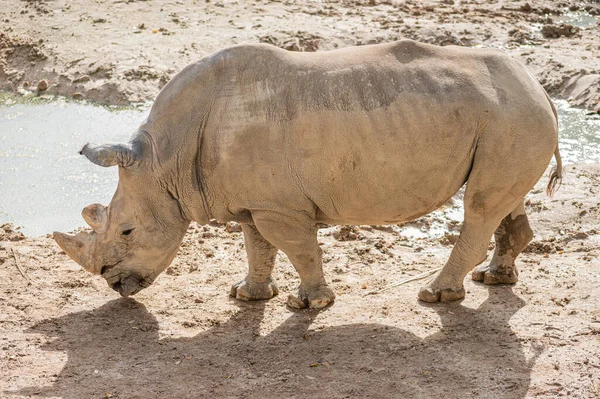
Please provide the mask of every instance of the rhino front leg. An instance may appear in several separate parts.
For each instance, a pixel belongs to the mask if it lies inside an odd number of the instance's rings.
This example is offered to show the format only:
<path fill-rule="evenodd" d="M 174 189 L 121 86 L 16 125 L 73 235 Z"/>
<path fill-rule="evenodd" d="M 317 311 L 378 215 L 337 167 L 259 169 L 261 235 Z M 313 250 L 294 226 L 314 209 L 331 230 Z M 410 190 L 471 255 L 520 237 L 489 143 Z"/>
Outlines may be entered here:
<path fill-rule="evenodd" d="M 277 248 L 267 241 L 260 233 L 254 225 L 242 224 L 242 228 L 248 260 L 249 267 L 249 271 L 246 277 L 241 281 L 233 285 L 229 294 L 238 299 L 247 301 L 269 299 L 278 294 L 278 288 L 271 276 L 274 265 L 277 252 Z"/>
<path fill-rule="evenodd" d="M 256 226 L 262 235 L 271 243 L 287 255 L 290 261 L 300 276 L 301 281 L 297 296 L 289 295 L 287 303 L 289 307 L 298 308 L 324 308 L 335 300 L 335 294 L 325 281 L 323 272 L 321 251 L 317 239 L 317 229 L 314 221 L 303 214 L 288 215 L 272 212 L 263 212 L 253 212 L 252 216 Z"/>

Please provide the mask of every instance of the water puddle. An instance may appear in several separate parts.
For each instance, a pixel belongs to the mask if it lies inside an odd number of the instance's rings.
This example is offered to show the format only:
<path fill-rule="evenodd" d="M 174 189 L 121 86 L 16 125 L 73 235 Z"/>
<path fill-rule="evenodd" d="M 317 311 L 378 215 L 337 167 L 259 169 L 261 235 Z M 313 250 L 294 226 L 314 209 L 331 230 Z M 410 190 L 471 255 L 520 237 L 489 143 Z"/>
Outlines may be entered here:
<path fill-rule="evenodd" d="M 584 11 L 570 11 L 566 10 L 562 15 L 558 16 L 554 16 L 553 18 L 556 23 L 563 23 L 568 24 L 584 29 L 594 27 L 597 25 L 600 20 L 598 17 L 591 15 Z"/>
<path fill-rule="evenodd" d="M 585 163 L 600 163 L 600 115 L 596 114 L 591 114 L 587 111 L 582 109 L 570 107 L 565 100 L 553 100 L 558 112 L 559 118 L 559 143 L 561 155 L 564 163 L 576 164 Z"/>
<path fill-rule="evenodd" d="M 94 165 L 77 153 L 86 142 L 97 143 L 127 141 L 146 116 L 148 108 L 136 109 L 119 109 L 88 105 L 59 99 L 51 102 L 37 101 L 30 103 L 21 101 L 0 107 L 0 223 L 11 222 L 19 226 L 26 235 L 35 236 L 50 233 L 55 230 L 68 231 L 85 224 L 80 215 L 81 209 L 88 204 L 97 202 L 107 204 L 115 191 L 118 178 L 117 168 L 104 168 Z M 0 97 L 0 104 L 12 103 L 14 99 Z"/>
<path fill-rule="evenodd" d="M 25 234 L 31 236 L 43 235 L 55 230 L 68 231 L 85 224 L 80 214 L 82 208 L 91 203 L 108 203 L 116 188 L 117 180 L 117 168 L 102 168 L 91 163 L 77 153 L 88 140 L 95 143 L 127 141 L 147 115 L 149 106 L 125 109 L 99 106 L 57 99 L 53 101 L 16 99 L 0 96 L 0 223 L 11 222 L 22 227 Z M 570 108 L 566 102 L 557 99 L 556 103 L 560 116 L 560 137 L 561 153 L 565 163 L 600 163 L 600 118 L 587 115 L 585 110 Z M 437 210 L 431 223 L 426 226 L 406 224 L 403 234 L 413 237 L 421 237 L 435 233 L 441 235 L 448 230 L 448 221 L 461 222 L 463 213 L 458 207 L 448 207 Z"/>

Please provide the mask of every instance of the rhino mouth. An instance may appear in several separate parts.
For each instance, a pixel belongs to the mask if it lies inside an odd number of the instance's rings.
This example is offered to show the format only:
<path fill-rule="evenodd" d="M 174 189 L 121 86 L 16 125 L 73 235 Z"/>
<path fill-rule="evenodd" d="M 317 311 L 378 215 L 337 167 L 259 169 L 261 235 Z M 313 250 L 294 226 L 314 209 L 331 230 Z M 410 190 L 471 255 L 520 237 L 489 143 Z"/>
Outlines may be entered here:
<path fill-rule="evenodd" d="M 133 295 L 134 295 L 143 289 L 139 284 L 132 283 L 127 280 L 123 281 L 120 280 L 112 284 L 111 288 L 117 292 L 123 297 L 127 297 Z"/>
<path fill-rule="evenodd" d="M 150 277 L 144 278 L 136 272 L 133 272 L 128 274 L 124 273 L 120 273 L 115 276 L 105 277 L 108 286 L 118 293 L 123 297 L 127 297 L 136 294 L 143 289 L 151 285 L 154 280 Z"/>
<path fill-rule="evenodd" d="M 107 279 L 107 284 L 115 291 L 119 293 L 122 297 L 126 297 L 134 295 L 140 291 L 148 285 L 143 285 L 143 280 L 136 275 L 130 275 L 126 277 L 119 278 L 115 281 L 111 279 Z"/>

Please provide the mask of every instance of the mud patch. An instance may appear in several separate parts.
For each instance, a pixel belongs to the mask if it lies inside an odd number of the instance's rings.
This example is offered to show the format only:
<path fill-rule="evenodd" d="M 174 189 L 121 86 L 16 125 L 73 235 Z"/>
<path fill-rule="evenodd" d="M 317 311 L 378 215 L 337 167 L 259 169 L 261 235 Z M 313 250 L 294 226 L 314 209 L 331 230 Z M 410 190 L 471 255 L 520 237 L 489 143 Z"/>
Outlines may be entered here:
<path fill-rule="evenodd" d="M 28 65 L 28 69 L 41 69 L 48 59 L 48 56 L 43 48 L 43 39 L 36 40 L 31 38 L 21 37 L 0 32 L 0 90 L 6 90 L 11 91 L 21 86 L 30 87 L 35 91 L 38 83 L 25 80 L 26 73 L 23 69 L 23 65 Z"/>
<path fill-rule="evenodd" d="M 7 223 L 0 225 L 0 241 L 21 241 L 26 239 L 25 235 L 20 231 L 20 227 L 16 227 L 10 223 Z"/>
<path fill-rule="evenodd" d="M 323 40 L 322 36 L 303 31 L 297 31 L 293 33 L 287 32 L 283 32 L 261 36 L 259 38 L 259 42 L 264 43 L 271 44 L 290 51 L 307 52 L 314 52 L 319 49 Z"/>
<path fill-rule="evenodd" d="M 466 298 L 460 303 L 426 306 L 416 301 L 420 280 L 364 297 L 369 292 L 443 266 L 453 247 L 441 244 L 435 235 L 418 238 L 407 237 L 403 226 L 330 227 L 319 230 L 326 279 L 338 297 L 326 311 L 290 311 L 285 304 L 287 294 L 296 291 L 299 277 L 285 255 L 278 253 L 274 276 L 281 294 L 268 301 L 244 303 L 229 298 L 230 286 L 248 273 L 242 235 L 226 232 L 227 225 L 190 226 L 170 272 L 163 273 L 152 286 L 128 299 L 120 298 L 101 277 L 90 275 L 64 255 L 50 238 L 30 238 L 20 241 L 0 241 L 0 332 L 2 396 L 19 398 L 54 397 L 73 399 L 100 397 L 126 398 L 189 397 L 198 391 L 212 397 L 426 397 L 487 397 L 511 399 L 569 397 L 594 398 L 597 392 L 599 363 L 590 354 L 600 353 L 600 293 L 597 289 L 600 249 L 597 201 L 600 178 L 599 166 L 567 167 L 564 184 L 552 200 L 543 193 L 544 178 L 529 197 L 541 212 L 530 212 L 529 219 L 536 236 L 530 252 L 518 256 L 519 280 L 515 285 L 488 287 L 465 279 Z M 339 241 L 333 233 L 340 230 L 366 236 L 364 240 Z M 434 226 L 435 215 L 412 226 Z M 454 210 L 458 205 L 453 201 L 447 210 Z M 10 253 L 18 253 L 18 265 Z"/>
<path fill-rule="evenodd" d="M 565 23 L 557 25 L 546 25 L 542 27 L 542 35 L 546 38 L 559 38 L 563 36 L 566 37 L 571 37 L 575 36 L 580 32 L 580 28 L 574 26 L 570 24 L 563 24 Z"/>

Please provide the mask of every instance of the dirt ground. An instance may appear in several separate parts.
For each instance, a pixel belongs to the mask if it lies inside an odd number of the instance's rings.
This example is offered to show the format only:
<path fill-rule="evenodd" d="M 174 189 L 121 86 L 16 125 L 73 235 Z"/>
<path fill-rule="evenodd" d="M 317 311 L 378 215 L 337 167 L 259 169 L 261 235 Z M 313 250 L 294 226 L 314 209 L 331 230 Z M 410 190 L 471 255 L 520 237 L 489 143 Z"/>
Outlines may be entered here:
<path fill-rule="evenodd" d="M 230 285 L 244 278 L 247 267 L 241 234 L 221 226 L 191 226 L 175 261 L 154 284 L 131 299 L 119 298 L 100 277 L 93 277 L 71 261 L 49 237 L 25 237 L 9 223 L 0 227 L 0 397 L 12 398 L 488 398 L 600 398 L 600 165 L 567 165 L 564 183 L 553 199 L 544 195 L 545 176 L 528 197 L 527 208 L 535 238 L 518 261 L 520 280 L 515 286 L 486 286 L 466 279 L 467 296 L 462 302 L 430 306 L 415 299 L 421 280 L 366 296 L 393 283 L 444 265 L 461 224 L 446 216 L 460 212 L 460 195 L 443 210 L 402 226 L 329 227 L 320 231 L 326 277 L 338 295 L 334 305 L 322 311 L 293 311 L 285 306 L 286 294 L 294 291 L 300 281 L 285 255 L 279 254 L 275 275 L 281 294 L 266 302 L 244 303 L 228 297 Z M 577 31 L 552 21 L 569 7 L 598 14 L 598 2 L 552 1 L 519 2 L 505 1 L 245 1 L 187 0 L 164 2 L 152 0 L 5 0 L 0 2 L 0 89 L 21 92 L 49 88 L 39 91 L 116 104 L 150 101 L 169 78 L 188 63 L 222 47 L 236 43 L 265 42 L 293 50 L 310 51 L 381 42 L 406 37 L 432 43 L 500 47 L 522 60 L 552 94 L 594 111 L 600 110 L 599 26 Z M 431 233 L 440 226 L 449 231 L 443 235 Z"/>
<path fill-rule="evenodd" d="M 515 286 L 486 286 L 466 280 L 467 297 L 462 302 L 431 306 L 415 299 L 421 280 L 370 295 L 366 293 L 444 265 L 459 224 L 449 223 L 450 234 L 435 238 L 428 235 L 420 239 L 408 234 L 413 229 L 424 232 L 441 221 L 439 212 L 403 226 L 331 227 L 320 231 L 327 279 L 338 295 L 334 305 L 322 311 L 293 311 L 285 306 L 286 293 L 294 292 L 299 280 L 289 261 L 281 253 L 275 275 L 281 294 L 266 302 L 242 303 L 228 297 L 229 285 L 244 278 L 246 267 L 242 236 L 221 226 L 191 226 L 174 264 L 150 287 L 130 299 L 121 299 L 101 278 L 90 275 L 67 257 L 50 238 L 23 238 L 6 224 L 0 245 L 0 396 L 10 398 L 239 398 L 526 398 L 595 398 L 600 396 L 600 166 L 568 167 L 565 182 L 553 200 L 544 195 L 545 177 L 528 197 L 527 208 L 536 237 L 518 261 L 520 280 Z M 461 203 L 458 197 L 445 211 L 458 211 Z"/>
<path fill-rule="evenodd" d="M 0 14 L 0 90 L 37 91 L 40 81 L 45 81 L 40 87 L 48 92 L 114 104 L 151 101 L 166 82 L 187 64 L 226 46 L 242 43 L 266 42 L 295 51 L 312 51 L 383 42 L 406 38 L 442 45 L 458 45 L 502 48 L 526 64 L 553 96 L 568 98 L 573 104 L 585 107 L 595 112 L 600 111 L 600 29 L 589 14 L 599 18 L 600 4 L 596 1 L 564 1 L 432 0 L 416 1 L 364 0 L 313 0 L 303 1 L 281 0 L 190 0 L 168 1 L 146 0 L 2 0 Z M 586 13 L 591 22 L 585 29 L 560 24 L 559 18 L 567 16 L 569 10 Z"/>

